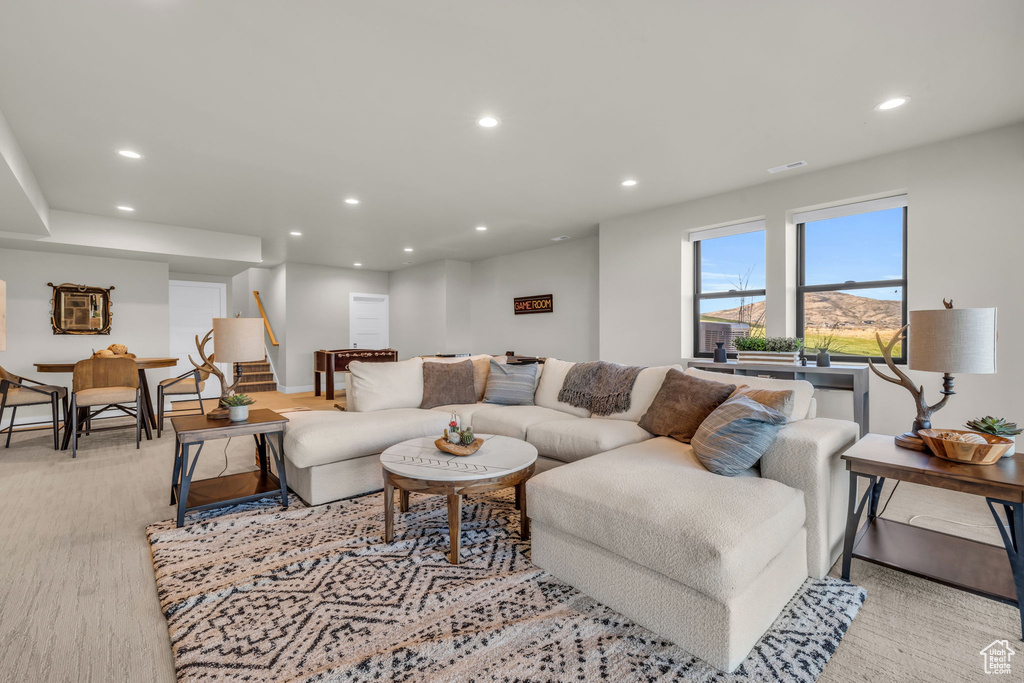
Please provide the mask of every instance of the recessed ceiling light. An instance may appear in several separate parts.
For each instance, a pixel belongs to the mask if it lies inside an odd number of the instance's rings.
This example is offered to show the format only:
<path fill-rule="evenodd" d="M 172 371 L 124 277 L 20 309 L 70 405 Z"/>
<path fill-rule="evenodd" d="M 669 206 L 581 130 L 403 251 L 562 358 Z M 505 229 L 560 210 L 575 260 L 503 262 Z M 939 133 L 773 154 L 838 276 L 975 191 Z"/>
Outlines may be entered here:
<path fill-rule="evenodd" d="M 292 231 L 291 230 L 290 235 L 295 236 L 301 236 L 302 234 L 302 232 L 298 231 Z"/>
<path fill-rule="evenodd" d="M 142 155 L 134 151 L 130 150 L 119 150 L 119 154 L 125 157 L 133 159 L 141 159 Z"/>
<path fill-rule="evenodd" d="M 354 267 L 361 267 L 362 265 L 362 263 L 358 263 L 358 262 L 353 264 Z"/>
<path fill-rule="evenodd" d="M 482 127 L 489 128 L 497 127 L 500 123 L 500 119 L 494 116 L 486 115 L 482 117 L 476 122 Z"/>
<path fill-rule="evenodd" d="M 412 248 L 404 248 L 404 251 L 407 252 L 412 252 L 415 250 Z"/>
<path fill-rule="evenodd" d="M 116 207 L 119 210 L 127 212 L 134 212 L 135 210 L 134 208 L 129 206 L 124 205 L 120 205 Z"/>
<path fill-rule="evenodd" d="M 551 237 L 552 241 L 562 241 L 570 239 L 570 237 L 565 235 L 561 236 L 559 236 L 552 238 Z"/>
<path fill-rule="evenodd" d="M 902 96 L 898 97 L 892 98 L 875 105 L 875 109 L 879 111 L 884 111 L 894 109 L 906 104 L 910 98 L 906 96 Z"/>
<path fill-rule="evenodd" d="M 626 179 L 622 181 L 621 180 L 621 185 L 625 187 L 631 187 L 637 185 L 637 181 L 634 179 Z"/>
<path fill-rule="evenodd" d="M 486 231 L 488 227 L 480 225 L 482 226 L 477 226 L 476 229 L 478 231 Z"/>
<path fill-rule="evenodd" d="M 346 204 L 355 205 L 359 204 L 360 200 L 356 198 L 347 198 L 344 200 Z"/>

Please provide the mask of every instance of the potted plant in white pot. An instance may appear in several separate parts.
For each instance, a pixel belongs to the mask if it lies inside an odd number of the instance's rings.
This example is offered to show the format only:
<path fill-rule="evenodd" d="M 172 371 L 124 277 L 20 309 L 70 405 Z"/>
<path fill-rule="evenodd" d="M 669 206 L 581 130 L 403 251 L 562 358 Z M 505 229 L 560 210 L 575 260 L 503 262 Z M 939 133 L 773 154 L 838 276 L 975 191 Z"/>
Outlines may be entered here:
<path fill-rule="evenodd" d="M 1023 432 L 1014 422 L 1009 422 L 1003 418 L 997 418 L 990 416 L 989 416 L 968 421 L 965 425 L 970 430 L 1003 437 L 1015 442 L 1015 437 Z M 1013 456 L 1015 452 L 1015 445 L 1012 445 L 1003 457 Z"/>
<path fill-rule="evenodd" d="M 249 406 L 256 402 L 245 394 L 235 394 L 225 399 L 221 399 L 221 405 L 228 408 L 230 421 L 244 421 L 248 418 L 249 412 Z"/>
<path fill-rule="evenodd" d="M 741 337 L 734 340 L 734 344 L 737 350 L 737 361 L 743 363 L 786 365 L 797 365 L 800 351 L 803 345 L 802 340 L 788 337 Z"/>

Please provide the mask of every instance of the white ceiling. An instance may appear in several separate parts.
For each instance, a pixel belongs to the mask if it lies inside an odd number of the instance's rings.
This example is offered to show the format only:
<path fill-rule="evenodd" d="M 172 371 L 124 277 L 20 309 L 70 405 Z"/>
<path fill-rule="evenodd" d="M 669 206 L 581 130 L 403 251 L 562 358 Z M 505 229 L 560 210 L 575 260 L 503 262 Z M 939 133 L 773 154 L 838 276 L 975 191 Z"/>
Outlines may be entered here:
<path fill-rule="evenodd" d="M 442 257 L 470 260 L 550 244 L 551 236 L 589 234 L 601 220 L 1017 121 L 1024 118 L 1024 3 L 1019 0 L 810 0 L 803 2 L 468 0 L 215 0 L 4 0 L 0 14 L 0 106 L 52 209 L 118 217 L 117 204 L 132 204 L 136 220 L 264 237 L 264 264 L 291 261 L 389 270 Z M 914 98 L 902 109 L 879 114 L 872 105 L 897 93 Z M 810 167 L 770 177 L 764 169 L 804 158 Z M 484 112 L 500 116 L 503 125 L 489 131 L 474 124 Z M 120 148 L 138 149 L 146 159 L 132 162 L 115 154 Z M 618 185 L 627 176 L 640 180 L 631 190 Z M 356 208 L 342 203 L 348 195 L 363 200 Z"/>

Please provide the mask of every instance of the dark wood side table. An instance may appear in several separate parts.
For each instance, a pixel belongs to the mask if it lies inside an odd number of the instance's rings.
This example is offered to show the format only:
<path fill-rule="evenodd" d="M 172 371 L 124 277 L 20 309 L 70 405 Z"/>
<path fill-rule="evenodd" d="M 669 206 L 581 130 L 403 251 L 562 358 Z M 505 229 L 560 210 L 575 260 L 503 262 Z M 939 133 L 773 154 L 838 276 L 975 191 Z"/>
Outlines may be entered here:
<path fill-rule="evenodd" d="M 183 526 L 186 512 L 220 507 L 227 503 L 238 503 L 262 498 L 280 493 L 281 505 L 286 508 L 288 504 L 284 456 L 283 434 L 288 418 L 268 409 L 251 410 L 246 421 L 213 420 L 207 415 L 173 416 L 171 420 L 175 433 L 175 455 L 171 491 L 171 504 L 177 503 L 177 527 Z M 206 440 L 252 435 L 256 443 L 259 466 L 258 470 L 201 480 L 193 482 L 191 478 Z M 279 478 L 270 471 L 268 457 L 268 448 L 274 459 Z M 197 445 L 197 450 L 192 455 L 189 450 Z"/>
<path fill-rule="evenodd" d="M 904 449 L 895 445 L 891 436 L 867 434 L 842 456 L 850 473 L 850 493 L 841 578 L 849 581 L 852 558 L 858 558 L 1018 607 L 1024 641 L 1024 606 L 1019 598 L 1024 592 L 1024 453 L 1003 459 L 993 465 L 965 465 L 937 458 L 928 453 Z M 1004 548 L 878 517 L 877 510 L 882 485 L 887 478 L 984 496 L 1002 537 Z M 861 478 L 867 481 L 867 491 L 858 498 L 858 485 Z M 869 519 L 858 534 L 859 521 L 866 507 Z"/>

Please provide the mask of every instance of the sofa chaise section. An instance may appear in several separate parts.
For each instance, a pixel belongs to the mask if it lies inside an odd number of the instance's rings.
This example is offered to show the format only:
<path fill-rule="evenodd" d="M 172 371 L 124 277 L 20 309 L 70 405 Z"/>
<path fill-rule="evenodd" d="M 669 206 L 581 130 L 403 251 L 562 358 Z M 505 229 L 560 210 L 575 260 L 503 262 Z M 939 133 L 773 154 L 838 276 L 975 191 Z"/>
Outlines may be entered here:
<path fill-rule="evenodd" d="M 663 436 L 590 457 L 533 477 L 526 486 L 532 525 L 532 559 L 538 566 L 723 670 L 734 670 L 807 577 L 805 514 L 802 492 L 774 480 L 754 477 L 724 477 L 710 473 L 695 459 L 690 446 Z"/>

